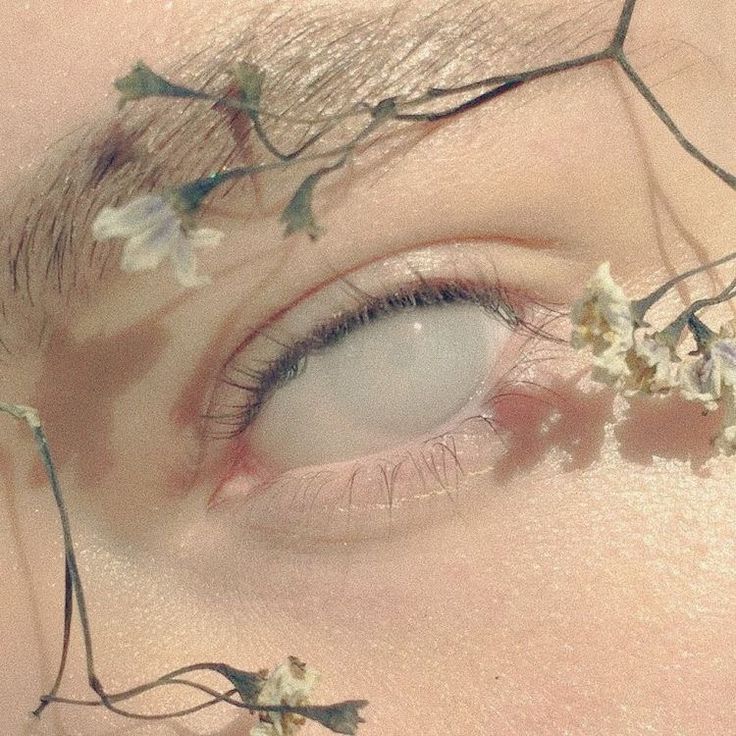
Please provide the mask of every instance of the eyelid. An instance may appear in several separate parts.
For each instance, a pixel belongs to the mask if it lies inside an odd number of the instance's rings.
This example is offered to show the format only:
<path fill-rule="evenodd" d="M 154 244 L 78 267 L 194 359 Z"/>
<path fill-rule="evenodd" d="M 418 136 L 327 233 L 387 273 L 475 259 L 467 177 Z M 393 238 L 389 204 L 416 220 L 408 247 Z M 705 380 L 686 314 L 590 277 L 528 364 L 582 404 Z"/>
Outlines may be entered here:
<path fill-rule="evenodd" d="M 401 285 L 398 290 L 376 295 L 353 289 L 356 305 L 331 316 L 326 322 L 317 325 L 306 335 L 290 339 L 287 343 L 274 339 L 283 349 L 274 359 L 263 362 L 262 367 L 246 362 L 233 366 L 224 380 L 233 388 L 241 390 L 246 399 L 244 404 L 233 407 L 232 416 L 206 417 L 233 428 L 227 436 L 233 438 L 243 432 L 256 418 L 264 404 L 275 391 L 298 375 L 303 369 L 309 356 L 335 344 L 363 325 L 385 318 L 403 309 L 411 307 L 419 308 L 462 301 L 477 305 L 512 328 L 522 323 L 522 318 L 500 287 L 479 281 L 434 279 L 418 279 L 415 283 Z"/>
<path fill-rule="evenodd" d="M 563 293 L 566 283 L 559 287 L 557 275 L 562 272 L 560 259 L 552 272 L 547 258 L 536 258 L 530 263 L 527 250 L 504 243 L 470 241 L 458 243 L 434 245 L 398 253 L 339 274 L 323 285 L 300 287 L 302 295 L 285 308 L 273 303 L 271 317 L 264 317 L 256 329 L 244 323 L 241 329 L 247 337 L 237 342 L 235 311 L 233 325 L 228 327 L 232 347 L 216 350 L 230 356 L 223 359 L 213 385 L 199 396 L 204 400 L 198 412 L 204 419 L 200 426 L 204 454 L 200 466 L 201 478 L 207 480 L 202 499 L 207 509 L 231 509 L 249 529 L 253 518 L 241 490 L 235 491 L 237 498 L 229 499 L 229 489 L 235 480 L 242 490 L 241 480 L 270 487 L 276 482 L 275 492 L 301 495 L 306 491 L 299 487 L 299 471 L 283 473 L 285 488 L 249 449 L 247 431 L 235 439 L 210 417 L 233 416 L 233 406 L 242 405 L 242 390 L 227 385 L 227 377 L 240 362 L 265 365 L 301 337 L 312 334 L 315 325 L 328 323 L 338 315 L 347 313 L 372 295 L 383 295 L 420 288 L 422 284 L 443 282 L 484 285 L 486 292 L 504 296 L 498 303 L 508 304 L 521 321 L 498 367 L 499 385 L 505 391 L 510 387 L 507 378 L 523 374 L 522 393 L 530 385 L 527 364 L 519 370 L 510 363 L 524 353 L 531 335 L 561 341 L 548 332 L 548 324 L 560 315 L 551 294 Z M 495 432 L 484 413 L 492 410 L 488 403 L 485 409 L 474 412 L 478 421 L 471 422 L 475 437 L 466 441 L 487 447 L 490 440 L 496 447 Z M 542 299 L 529 285 L 538 284 L 541 276 L 537 269 L 548 274 Z M 261 502 L 269 507 L 262 512 L 268 515 L 276 502 L 268 500 L 270 492 L 266 490 Z M 437 440 L 427 439 L 432 447 L 444 443 L 442 437 Z M 457 437 L 470 436 L 463 429 Z"/>
<path fill-rule="evenodd" d="M 304 542 L 311 551 L 314 544 L 368 540 L 422 528 L 459 513 L 471 512 L 485 500 L 462 480 L 492 471 L 508 451 L 504 432 L 515 427 L 514 414 L 528 399 L 542 398 L 542 405 L 551 406 L 547 396 L 537 393 L 547 382 L 535 380 L 539 358 L 535 337 L 550 337 L 544 330 L 533 330 L 533 337 L 514 331 L 489 374 L 489 383 L 456 416 L 429 433 L 364 457 L 281 471 L 274 469 L 251 447 L 248 435 L 231 444 L 222 467 L 223 475 L 207 502 L 208 509 L 231 517 L 237 528 L 265 544 L 297 548 Z M 542 324 L 539 313 L 529 320 L 530 326 Z"/>
<path fill-rule="evenodd" d="M 297 343 L 312 338 L 318 343 L 320 328 L 326 332 L 348 314 L 357 311 L 373 298 L 379 300 L 387 295 L 420 291 L 438 283 L 455 284 L 476 301 L 495 301 L 506 306 L 502 308 L 508 321 L 521 317 L 521 325 L 539 331 L 540 324 L 530 325 L 525 318 L 525 309 L 540 303 L 538 299 L 524 291 L 523 267 L 517 277 L 504 263 L 504 285 L 500 286 L 499 271 L 495 259 L 496 244 L 467 243 L 424 247 L 372 262 L 344 274 L 338 274 L 324 285 L 305 290 L 304 295 L 285 308 L 278 309 L 258 327 L 247 332 L 246 337 L 233 347 L 199 413 L 203 420 L 202 429 L 205 436 L 211 439 L 221 439 L 233 436 L 234 406 L 246 413 L 242 395 L 242 386 L 260 377 L 258 373 Z M 237 365 L 246 365 L 250 376 L 237 375 Z M 223 417 L 231 423 L 223 433 Z M 508 259 L 507 246 L 503 246 L 504 260 Z"/>

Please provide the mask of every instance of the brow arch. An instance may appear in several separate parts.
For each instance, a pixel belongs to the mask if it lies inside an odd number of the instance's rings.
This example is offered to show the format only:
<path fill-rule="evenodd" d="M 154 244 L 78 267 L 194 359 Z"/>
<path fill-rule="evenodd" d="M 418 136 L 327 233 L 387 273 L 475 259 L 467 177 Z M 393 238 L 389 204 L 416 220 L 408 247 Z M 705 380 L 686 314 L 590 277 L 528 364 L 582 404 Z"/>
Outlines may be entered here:
<path fill-rule="evenodd" d="M 264 66 L 268 74 L 264 99 L 272 109 L 286 113 L 297 108 L 306 115 L 324 113 L 354 100 L 415 91 L 430 85 L 457 84 L 477 78 L 481 65 L 496 73 L 545 64 L 597 48 L 616 25 L 622 0 L 561 1 L 551 4 L 541 12 L 512 1 L 481 2 L 449 0 L 430 9 L 410 2 L 371 10 L 337 9 L 325 5 L 316 10 L 270 2 L 221 21 L 198 50 L 172 62 L 171 68 L 185 83 L 207 87 L 221 84 L 232 61 L 243 58 Z M 16 315 L 21 306 L 26 320 L 33 317 L 41 335 L 49 314 L 77 299 L 87 297 L 111 273 L 116 253 L 106 244 L 98 248 L 89 235 L 89 223 L 100 205 L 116 203 L 138 193 L 199 176 L 238 160 L 243 151 L 235 147 L 226 121 L 193 104 L 186 108 L 154 103 L 84 129 L 73 145 L 59 154 L 12 196 L 5 215 L 3 237 L 9 265 L 0 295 L 3 316 Z M 288 144 L 311 132 L 276 124 L 271 134 Z"/>

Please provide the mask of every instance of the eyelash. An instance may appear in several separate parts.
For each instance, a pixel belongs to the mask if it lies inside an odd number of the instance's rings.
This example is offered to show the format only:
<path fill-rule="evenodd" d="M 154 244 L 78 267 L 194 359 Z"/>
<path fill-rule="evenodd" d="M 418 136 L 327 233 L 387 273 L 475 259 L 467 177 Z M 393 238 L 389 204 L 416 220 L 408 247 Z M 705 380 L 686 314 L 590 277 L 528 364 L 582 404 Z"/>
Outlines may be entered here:
<path fill-rule="evenodd" d="M 222 383 L 259 397 L 224 409 L 224 414 L 210 416 L 230 439 L 218 461 L 219 481 L 207 504 L 210 510 L 222 508 L 228 515 L 235 514 L 248 538 L 293 550 L 301 544 L 328 543 L 374 539 L 406 529 L 419 529 L 458 512 L 458 497 L 468 506 L 469 514 L 482 500 L 471 483 L 458 495 L 462 478 L 495 468 L 506 450 L 504 432 L 514 428 L 520 400 L 538 398 L 543 385 L 534 380 L 530 366 L 537 363 L 536 347 L 540 342 L 565 343 L 547 329 L 562 315 L 553 307 L 505 289 L 479 276 L 469 279 L 428 279 L 417 276 L 415 282 L 386 292 L 383 296 L 369 295 L 350 285 L 357 304 L 319 325 L 306 336 L 282 343 L 266 333 L 274 331 L 268 326 L 258 332 L 282 347 L 281 355 L 257 368 L 235 365 L 225 369 Z M 247 429 L 270 394 L 296 374 L 293 366 L 303 366 L 303 357 L 335 343 L 369 321 L 384 318 L 403 308 L 461 301 L 477 304 L 514 330 L 512 348 L 493 384 L 462 417 L 430 436 L 407 442 L 404 446 L 356 459 L 273 474 L 265 473 L 249 450 Z M 233 377 L 245 375 L 253 382 L 244 384 Z"/>
<path fill-rule="evenodd" d="M 285 344 L 273 337 L 268 338 L 282 346 L 281 355 L 262 366 L 230 366 L 223 379 L 224 384 L 244 393 L 247 399 L 243 403 L 231 406 L 227 412 L 220 414 L 205 414 L 203 418 L 212 422 L 210 434 L 223 439 L 234 439 L 243 434 L 256 418 L 267 401 L 277 390 L 301 374 L 306 368 L 309 356 L 335 345 L 363 326 L 409 308 L 420 308 L 444 304 L 464 302 L 477 305 L 512 329 L 522 328 L 533 334 L 541 334 L 540 329 L 522 318 L 512 304 L 513 298 L 501 287 L 478 281 L 461 280 L 421 279 L 416 284 L 406 285 L 397 290 L 378 296 L 358 292 L 358 304 L 351 309 L 340 313 L 317 327 L 308 335 Z M 225 428 L 224 433 L 214 428 Z"/>

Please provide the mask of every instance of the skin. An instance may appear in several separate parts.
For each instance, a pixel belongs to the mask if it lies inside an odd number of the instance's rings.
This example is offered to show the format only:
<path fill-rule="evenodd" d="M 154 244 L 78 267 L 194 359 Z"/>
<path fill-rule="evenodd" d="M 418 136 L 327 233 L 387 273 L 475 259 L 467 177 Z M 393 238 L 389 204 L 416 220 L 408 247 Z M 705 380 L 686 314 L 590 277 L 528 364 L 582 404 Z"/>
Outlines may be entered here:
<path fill-rule="evenodd" d="M 199 405 L 242 336 L 300 293 L 346 272 L 434 246 L 451 245 L 451 260 L 479 263 L 490 253 L 500 282 L 540 300 L 569 306 L 595 267 L 605 259 L 631 295 L 643 295 L 672 274 L 729 252 L 736 234 L 735 194 L 684 153 L 619 77 L 601 66 L 546 80 L 455 120 L 412 146 L 396 166 L 380 167 L 368 155 L 333 207 L 326 192 L 316 201 L 326 233 L 316 244 L 300 239 L 285 263 L 277 215 L 215 223 L 227 232 L 222 247 L 201 259 L 218 288 L 182 293 L 166 271 L 123 278 L 71 314 L 39 354 L 29 349 L 3 369 L 2 398 L 38 406 L 45 419 L 67 497 L 95 635 L 98 675 L 113 692 L 193 661 L 225 661 L 248 670 L 271 667 L 293 653 L 324 674 L 314 702 L 368 698 L 360 734 L 721 734 L 736 728 L 732 686 L 736 678 L 733 459 L 709 457 L 717 420 L 682 402 L 636 402 L 626 415 L 610 394 L 581 379 L 587 360 L 564 347 L 541 345 L 529 379 L 553 389 L 560 418 L 547 440 L 534 435 L 547 415 L 542 401 L 504 402 L 499 410 L 512 455 L 491 443 L 487 455 L 470 455 L 458 502 L 464 515 L 408 513 L 415 526 L 387 536 L 381 520 L 376 538 L 282 544 L 244 531 L 242 510 L 207 508 L 227 447 L 202 443 L 187 418 Z M 6 68 L 1 99 L 15 103 L 2 115 L 2 176 L 9 182 L 41 157 L 42 148 L 91 115 L 110 108 L 109 83 L 139 57 L 164 65 L 176 38 L 195 48 L 218 11 L 191 0 L 177 5 L 96 3 L 94 10 L 55 0 L 53 14 L 43 2 L 2 10 L 2 45 L 18 55 Z M 254 717 L 221 706 L 176 723 L 133 723 L 92 708 L 50 707 L 40 725 L 28 726 L 27 715 L 53 680 L 60 645 L 63 559 L 57 517 L 26 428 L 7 419 L 0 425 L 0 601 L 0 640 L 4 644 L 0 696 L 5 731 L 97 736 L 127 732 L 148 736 L 247 733 Z M 727 30 L 736 26 L 736 7 L 727 3 L 695 11 L 687 1 L 641 1 L 631 34 L 632 55 L 672 114 L 716 162 L 734 171 L 736 55 Z M 677 293 L 661 312 L 676 313 L 683 300 L 711 292 L 732 277 L 726 269 Z M 79 638 L 73 644 L 65 694 L 88 698 Z M 182 707 L 190 701 L 169 692 L 138 703 L 141 710 Z M 662 188 L 657 220 L 650 196 L 654 185 Z M 80 82 L 64 96 L 70 70 Z M 711 312 L 714 327 L 731 313 Z M 505 361 L 524 345 L 511 341 Z M 80 37 L 92 40 L 71 57 Z"/>

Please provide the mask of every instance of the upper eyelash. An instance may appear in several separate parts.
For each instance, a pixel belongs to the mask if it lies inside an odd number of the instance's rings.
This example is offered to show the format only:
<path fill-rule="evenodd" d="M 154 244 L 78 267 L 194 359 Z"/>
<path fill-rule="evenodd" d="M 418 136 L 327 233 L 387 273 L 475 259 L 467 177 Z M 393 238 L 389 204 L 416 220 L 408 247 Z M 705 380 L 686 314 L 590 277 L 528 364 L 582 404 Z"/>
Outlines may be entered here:
<path fill-rule="evenodd" d="M 316 327 L 307 337 L 284 344 L 272 337 L 273 341 L 284 346 L 281 354 L 260 368 L 239 367 L 231 369 L 223 383 L 247 393 L 248 399 L 243 404 L 231 406 L 231 413 L 203 416 L 229 428 L 223 436 L 228 439 L 236 438 L 254 421 L 266 402 L 275 391 L 301 373 L 307 365 L 308 356 L 336 344 L 361 326 L 389 316 L 405 308 L 418 308 L 460 302 L 476 304 L 512 329 L 523 328 L 535 335 L 556 339 L 545 333 L 543 327 L 526 320 L 512 304 L 512 299 L 502 287 L 485 282 L 454 279 L 432 279 L 420 278 L 417 283 L 406 285 L 393 292 L 382 295 L 375 295 L 359 292 L 357 307 L 342 312 Z"/>

